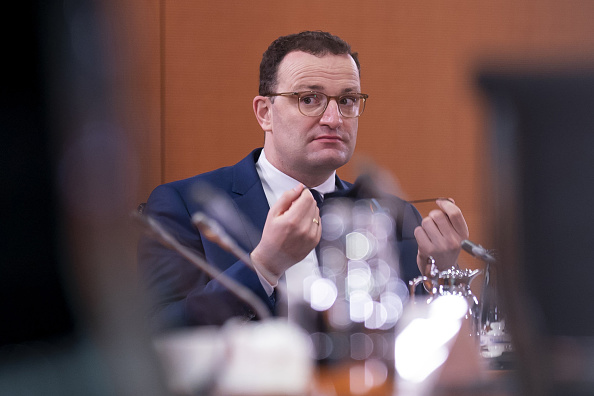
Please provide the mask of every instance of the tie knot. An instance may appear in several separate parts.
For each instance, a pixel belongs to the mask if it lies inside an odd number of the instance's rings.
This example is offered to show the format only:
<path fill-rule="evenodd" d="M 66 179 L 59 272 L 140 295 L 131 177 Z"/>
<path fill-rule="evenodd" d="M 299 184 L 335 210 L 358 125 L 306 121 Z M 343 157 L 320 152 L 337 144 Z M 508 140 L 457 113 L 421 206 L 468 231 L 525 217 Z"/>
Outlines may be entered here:
<path fill-rule="evenodd" d="M 319 208 L 321 205 L 323 201 L 323 195 L 318 192 L 318 191 L 314 189 L 310 189 L 310 191 L 316 202 Z"/>

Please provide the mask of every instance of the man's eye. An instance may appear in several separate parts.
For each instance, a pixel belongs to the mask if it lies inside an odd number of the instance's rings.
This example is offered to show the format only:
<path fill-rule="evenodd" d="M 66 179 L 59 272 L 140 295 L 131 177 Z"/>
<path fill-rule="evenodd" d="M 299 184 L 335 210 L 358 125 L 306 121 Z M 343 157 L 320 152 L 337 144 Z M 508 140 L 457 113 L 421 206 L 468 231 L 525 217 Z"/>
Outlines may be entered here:
<path fill-rule="evenodd" d="M 301 98 L 301 102 L 306 105 L 313 105 L 318 104 L 320 100 L 317 95 L 309 95 Z"/>
<path fill-rule="evenodd" d="M 358 98 L 355 96 L 344 96 L 340 98 L 340 104 L 342 105 L 351 106 L 357 103 Z"/>

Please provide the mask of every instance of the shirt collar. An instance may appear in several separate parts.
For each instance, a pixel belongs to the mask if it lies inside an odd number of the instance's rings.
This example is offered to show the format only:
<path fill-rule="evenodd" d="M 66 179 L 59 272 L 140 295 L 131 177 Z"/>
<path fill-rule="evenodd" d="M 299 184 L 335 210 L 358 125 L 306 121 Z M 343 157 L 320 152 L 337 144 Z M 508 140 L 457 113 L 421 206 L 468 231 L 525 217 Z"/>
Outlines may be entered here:
<path fill-rule="evenodd" d="M 300 182 L 285 174 L 273 166 L 266 158 L 264 150 L 263 149 L 257 162 L 258 172 L 262 180 L 276 197 L 277 199 L 286 191 L 293 188 Z M 313 188 L 322 194 L 330 193 L 336 190 L 336 172 L 333 172 L 331 176 L 319 186 Z"/>

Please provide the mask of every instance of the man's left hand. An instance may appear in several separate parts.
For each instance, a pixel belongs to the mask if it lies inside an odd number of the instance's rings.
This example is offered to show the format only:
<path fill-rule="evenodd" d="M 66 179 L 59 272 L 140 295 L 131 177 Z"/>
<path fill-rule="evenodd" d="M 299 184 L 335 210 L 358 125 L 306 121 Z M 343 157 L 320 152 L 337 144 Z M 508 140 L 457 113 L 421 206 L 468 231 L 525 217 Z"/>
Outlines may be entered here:
<path fill-rule="evenodd" d="M 461 242 L 469 237 L 468 227 L 460 209 L 451 201 L 447 199 L 440 199 L 436 201 L 439 208 L 431 211 L 428 216 L 422 220 L 421 226 L 417 227 L 414 232 L 418 245 L 417 265 L 423 275 L 427 275 L 430 269 L 429 258 L 433 256 L 436 266 L 440 271 L 457 266 L 457 259 L 461 249 Z"/>

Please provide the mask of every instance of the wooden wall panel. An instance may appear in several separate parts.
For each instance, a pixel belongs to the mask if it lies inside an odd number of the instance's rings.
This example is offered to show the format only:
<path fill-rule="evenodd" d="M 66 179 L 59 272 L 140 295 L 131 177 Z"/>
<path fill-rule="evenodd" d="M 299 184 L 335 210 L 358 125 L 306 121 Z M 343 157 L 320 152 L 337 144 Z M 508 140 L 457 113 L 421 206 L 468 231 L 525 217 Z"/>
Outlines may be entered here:
<path fill-rule="evenodd" d="M 130 188 L 134 204 L 144 202 L 154 187 L 162 182 L 163 157 L 162 122 L 162 80 L 161 56 L 162 43 L 161 4 L 160 0 L 127 1 L 108 0 L 101 3 L 98 11 L 102 12 L 101 25 L 103 42 L 102 46 L 106 56 L 105 62 L 111 70 L 108 92 L 111 102 L 111 106 L 120 128 L 126 132 L 128 140 L 128 154 L 130 167 L 135 170 L 135 176 L 129 178 Z"/>
<path fill-rule="evenodd" d="M 221 1 L 161 0 L 161 45 L 160 116 L 162 120 L 159 151 L 161 156 L 160 181 L 167 182 L 237 162 L 253 148 L 262 144 L 263 135 L 252 113 L 251 100 L 257 94 L 259 58 L 270 42 L 278 36 L 303 30 L 326 30 L 344 38 L 361 54 L 363 91 L 370 95 L 367 109 L 360 121 L 357 156 L 371 158 L 398 179 L 406 197 L 413 199 L 435 196 L 451 196 L 462 208 L 471 227 L 471 239 L 488 244 L 488 215 L 485 210 L 488 199 L 488 177 L 486 137 L 486 113 L 482 96 L 476 87 L 476 73 L 484 64 L 493 67 L 509 64 L 531 67 L 586 67 L 592 64 L 594 49 L 594 2 L 541 0 L 481 2 L 471 0 L 411 2 L 387 0 L 365 2 L 352 0 L 316 2 Z M 356 169 L 351 164 L 338 172 L 347 179 L 355 177 Z"/>

